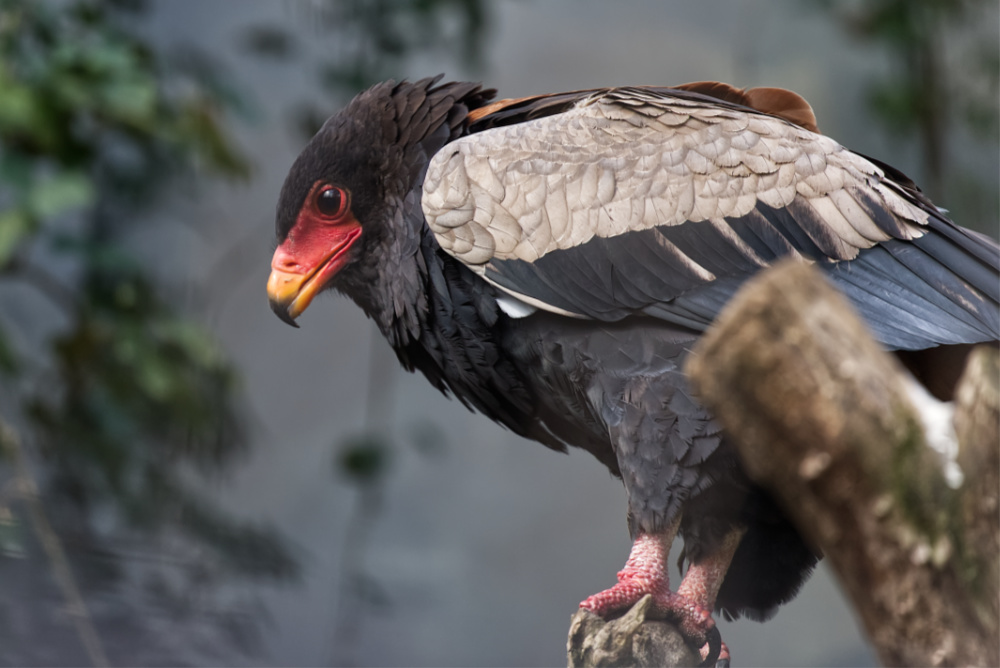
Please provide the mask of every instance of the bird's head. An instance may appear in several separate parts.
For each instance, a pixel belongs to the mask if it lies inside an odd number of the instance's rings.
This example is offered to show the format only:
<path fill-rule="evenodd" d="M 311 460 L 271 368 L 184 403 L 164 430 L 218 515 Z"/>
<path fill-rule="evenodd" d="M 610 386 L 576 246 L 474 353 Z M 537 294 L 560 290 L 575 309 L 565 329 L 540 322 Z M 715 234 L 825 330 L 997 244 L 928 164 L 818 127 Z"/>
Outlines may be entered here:
<path fill-rule="evenodd" d="M 385 273 L 399 268 L 404 257 L 415 254 L 424 222 L 420 204 L 420 189 L 430 156 L 461 131 L 468 109 L 479 105 L 493 93 L 473 84 L 436 84 L 436 78 L 410 83 L 384 82 L 362 93 L 326 122 L 295 161 L 281 190 L 276 217 L 277 247 L 273 256 L 267 289 L 272 309 L 282 320 L 294 326 L 295 320 L 321 291 L 334 286 L 360 302 L 370 301 L 374 283 L 391 281 L 394 277 Z"/>
<path fill-rule="evenodd" d="M 276 216 L 276 233 L 278 245 L 273 255 L 267 289 L 271 307 L 282 320 L 292 325 L 319 292 L 328 287 L 336 276 L 361 256 L 362 238 L 372 236 L 380 221 L 376 198 L 383 180 L 381 163 L 386 160 L 386 148 L 372 117 L 375 110 L 359 96 L 351 105 L 329 119 L 312 139 L 294 163 L 281 190 Z"/>

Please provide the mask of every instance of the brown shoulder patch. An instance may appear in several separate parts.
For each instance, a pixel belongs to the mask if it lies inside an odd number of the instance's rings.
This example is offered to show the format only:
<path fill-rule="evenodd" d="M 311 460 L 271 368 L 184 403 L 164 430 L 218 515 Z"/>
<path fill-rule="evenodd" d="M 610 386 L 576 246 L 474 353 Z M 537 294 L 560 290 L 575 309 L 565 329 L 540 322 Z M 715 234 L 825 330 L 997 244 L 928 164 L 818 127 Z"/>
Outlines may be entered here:
<path fill-rule="evenodd" d="M 471 112 L 468 116 L 469 126 L 475 126 L 472 131 L 478 131 L 494 127 L 519 123 L 563 112 L 585 97 L 605 89 L 591 89 L 500 100 Z"/>
<path fill-rule="evenodd" d="M 801 96 L 787 89 L 767 87 L 750 88 L 744 92 L 750 103 L 748 106 L 765 113 L 776 115 L 813 132 L 819 132 L 816 119 L 810 104 Z"/>
<path fill-rule="evenodd" d="M 672 87 L 679 89 L 698 93 L 728 102 L 743 105 L 761 112 L 777 116 L 813 132 L 819 132 L 815 116 L 810 104 L 801 96 L 787 89 L 768 87 L 740 89 L 728 84 L 720 82 L 707 81 L 689 83 Z"/>
<path fill-rule="evenodd" d="M 701 94 L 728 102 L 745 106 L 751 106 L 743 90 L 722 82 L 712 81 L 703 81 L 699 82 L 692 82 L 670 87 Z"/>
<path fill-rule="evenodd" d="M 523 98 L 510 98 L 498 100 L 487 105 L 478 108 L 470 112 L 467 116 L 469 123 L 474 123 L 484 117 L 510 106 L 534 98 L 528 97 Z"/>

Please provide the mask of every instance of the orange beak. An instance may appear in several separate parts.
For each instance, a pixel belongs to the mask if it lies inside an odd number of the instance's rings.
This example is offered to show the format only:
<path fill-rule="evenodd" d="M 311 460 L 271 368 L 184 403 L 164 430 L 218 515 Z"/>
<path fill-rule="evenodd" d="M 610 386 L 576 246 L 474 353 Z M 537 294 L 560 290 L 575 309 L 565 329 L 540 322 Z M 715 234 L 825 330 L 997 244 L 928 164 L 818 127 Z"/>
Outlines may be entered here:
<path fill-rule="evenodd" d="M 268 280 L 267 289 L 270 305 L 275 314 L 283 321 L 294 327 L 298 327 L 295 320 L 305 309 L 312 300 L 318 290 L 314 287 L 307 287 L 309 276 L 288 272 L 273 268 L 274 264 L 272 261 L 272 271 Z"/>

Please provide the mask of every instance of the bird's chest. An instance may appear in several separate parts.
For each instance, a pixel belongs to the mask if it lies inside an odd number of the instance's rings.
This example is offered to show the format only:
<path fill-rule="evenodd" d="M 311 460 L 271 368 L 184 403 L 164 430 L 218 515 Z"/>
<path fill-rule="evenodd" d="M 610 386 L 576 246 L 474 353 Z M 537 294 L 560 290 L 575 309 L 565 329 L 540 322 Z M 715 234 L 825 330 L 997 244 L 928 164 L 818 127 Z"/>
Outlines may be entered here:
<path fill-rule="evenodd" d="M 708 420 L 708 414 L 691 398 L 683 372 L 683 363 L 697 334 L 664 323 L 645 319 L 608 323 L 571 319 L 551 314 L 537 313 L 529 317 L 511 321 L 502 339 L 502 347 L 536 398 L 538 417 L 554 435 L 569 444 L 584 447 L 612 468 L 608 460 L 614 457 L 617 445 L 608 434 L 638 419 L 637 414 L 655 419 L 663 433 L 649 436 L 666 444 L 670 431 L 685 432 L 692 428 L 687 422 Z"/>

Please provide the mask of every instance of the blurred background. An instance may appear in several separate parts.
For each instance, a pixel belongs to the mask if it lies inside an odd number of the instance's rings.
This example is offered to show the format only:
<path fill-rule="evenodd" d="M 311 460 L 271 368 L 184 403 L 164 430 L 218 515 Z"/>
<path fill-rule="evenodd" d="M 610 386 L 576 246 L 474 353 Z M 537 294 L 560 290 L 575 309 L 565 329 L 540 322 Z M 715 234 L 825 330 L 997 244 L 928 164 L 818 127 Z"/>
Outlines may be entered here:
<path fill-rule="evenodd" d="M 720 80 L 738 85 L 790 87 L 811 101 L 823 132 L 912 176 L 960 224 L 998 235 L 998 5 L 985 0 L 783 0 L 619 3 L 524 0 L 169 0 L 0 0 L 0 665 L 293 665 L 564 666 L 568 620 L 581 599 L 612 584 L 629 551 L 622 486 L 586 453 L 558 454 L 516 437 L 432 391 L 424 379 L 401 373 L 389 348 L 355 305 L 333 296 L 316 301 L 293 331 L 272 315 L 264 291 L 273 246 L 273 212 L 286 169 L 320 123 L 359 90 L 381 79 L 433 76 L 480 80 L 506 98 L 598 86 Z M 737 665 L 861 666 L 875 660 L 829 573 L 822 567 L 795 600 L 764 625 L 745 620 L 721 625 Z"/>

